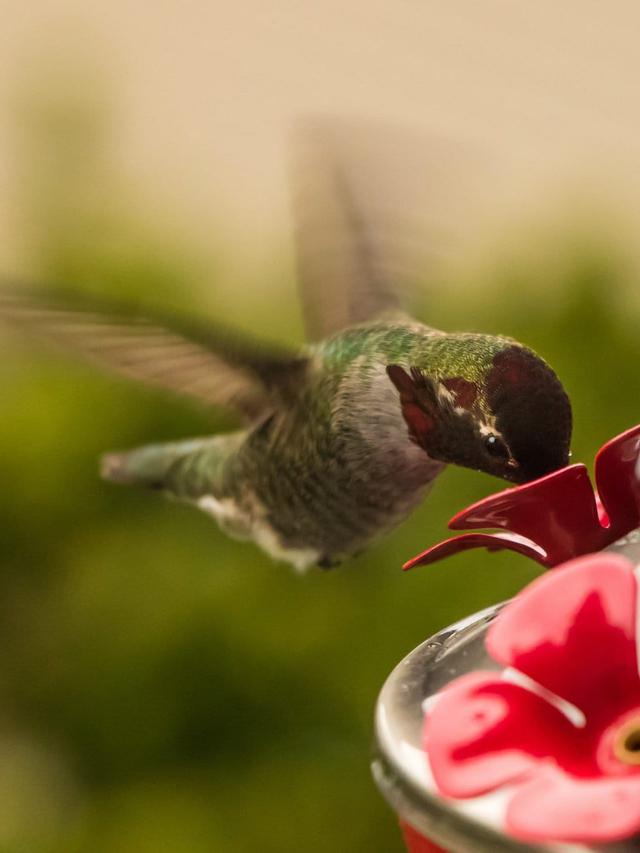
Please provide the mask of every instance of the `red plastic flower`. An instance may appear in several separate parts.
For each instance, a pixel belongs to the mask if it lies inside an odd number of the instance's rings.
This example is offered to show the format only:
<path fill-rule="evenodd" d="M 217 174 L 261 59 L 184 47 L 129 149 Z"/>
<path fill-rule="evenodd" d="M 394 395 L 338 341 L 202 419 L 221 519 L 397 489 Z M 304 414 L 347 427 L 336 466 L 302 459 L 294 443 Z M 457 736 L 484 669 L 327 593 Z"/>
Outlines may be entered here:
<path fill-rule="evenodd" d="M 631 562 L 616 554 L 584 556 L 533 582 L 500 613 L 488 631 L 486 643 L 490 657 L 507 669 L 502 672 L 476 672 L 454 681 L 441 692 L 426 717 L 424 742 L 436 784 L 442 795 L 460 798 L 474 797 L 507 785 L 506 831 L 522 839 L 585 842 L 614 841 L 640 832 L 640 683 L 636 645 L 637 583 Z"/>
<path fill-rule="evenodd" d="M 549 568 L 574 557 L 602 549 L 640 525 L 640 480 L 638 466 L 640 447 L 640 424 L 613 439 L 601 448 L 595 459 L 596 494 L 591 486 L 586 467 L 582 464 L 571 465 L 522 486 L 505 490 L 480 501 L 455 515 L 448 524 L 451 529 L 500 528 L 513 532 L 496 534 L 470 533 L 441 542 L 407 562 L 403 568 L 432 563 L 449 555 L 472 548 L 485 547 L 491 550 L 510 549 L 530 557 Z"/>

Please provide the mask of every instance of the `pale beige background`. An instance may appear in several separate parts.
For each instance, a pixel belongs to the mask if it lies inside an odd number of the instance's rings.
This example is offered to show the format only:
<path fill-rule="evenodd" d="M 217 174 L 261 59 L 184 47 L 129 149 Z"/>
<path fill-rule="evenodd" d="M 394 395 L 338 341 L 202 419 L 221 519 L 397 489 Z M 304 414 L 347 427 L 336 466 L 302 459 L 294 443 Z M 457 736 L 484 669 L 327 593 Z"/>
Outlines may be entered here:
<path fill-rule="evenodd" d="M 301 0 L 168 0 L 154 3 L 86 0 L 19 2 L 3 0 L 0 33 L 0 262 L 11 269 L 28 263 L 20 255 L 14 210 L 21 191 L 12 105 L 21 87 L 99 87 L 112 112 L 112 156 L 127 189 L 204 241 L 214 232 L 224 245 L 242 245 L 244 252 L 231 262 L 241 268 L 286 241 L 285 151 L 287 130 L 294 116 L 317 112 L 381 117 L 422 127 L 478 147 L 490 165 L 484 185 L 484 214 L 476 219 L 462 205 L 471 232 L 490 219 L 506 230 L 533 211 L 557 211 L 570 199 L 596 199 L 617 214 L 632 240 L 640 223 L 640 7 L 635 0 L 445 0 L 324 0 L 314 3 Z"/>

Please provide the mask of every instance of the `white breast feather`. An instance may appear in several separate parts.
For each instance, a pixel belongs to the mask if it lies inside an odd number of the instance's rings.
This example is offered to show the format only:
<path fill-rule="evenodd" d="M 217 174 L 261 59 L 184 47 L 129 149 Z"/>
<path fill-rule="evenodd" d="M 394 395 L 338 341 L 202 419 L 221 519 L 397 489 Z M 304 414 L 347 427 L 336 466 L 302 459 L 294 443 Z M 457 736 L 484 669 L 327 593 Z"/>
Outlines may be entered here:
<path fill-rule="evenodd" d="M 283 546 L 278 535 L 259 512 L 250 516 L 231 498 L 220 499 L 208 495 L 200 498 L 196 503 L 201 510 L 214 517 L 223 531 L 233 538 L 243 540 L 252 540 L 276 561 L 282 561 L 292 564 L 296 570 L 302 572 L 316 564 L 320 556 L 316 549 L 288 549 Z"/>

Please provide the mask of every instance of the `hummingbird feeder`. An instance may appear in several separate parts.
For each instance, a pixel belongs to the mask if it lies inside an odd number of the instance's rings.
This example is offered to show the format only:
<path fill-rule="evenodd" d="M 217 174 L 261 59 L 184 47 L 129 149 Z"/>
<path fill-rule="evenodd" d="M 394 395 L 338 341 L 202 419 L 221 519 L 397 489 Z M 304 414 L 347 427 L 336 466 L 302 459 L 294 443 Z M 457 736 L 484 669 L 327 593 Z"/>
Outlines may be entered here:
<path fill-rule="evenodd" d="M 469 533 L 434 546 L 407 563 L 405 568 L 427 564 L 468 548 L 512 549 L 554 570 L 535 580 L 507 604 L 497 605 L 441 631 L 414 650 L 391 673 L 380 694 L 376 715 L 377 754 L 372 767 L 379 788 L 398 814 L 409 853 L 492 853 L 502 851 L 534 851 L 623 853 L 640 849 L 640 682 L 637 647 L 640 547 L 640 432 L 640 425 L 607 442 L 595 459 L 595 494 L 583 465 L 571 465 L 528 484 L 493 495 L 454 516 L 450 528 L 501 527 L 501 534 Z"/>

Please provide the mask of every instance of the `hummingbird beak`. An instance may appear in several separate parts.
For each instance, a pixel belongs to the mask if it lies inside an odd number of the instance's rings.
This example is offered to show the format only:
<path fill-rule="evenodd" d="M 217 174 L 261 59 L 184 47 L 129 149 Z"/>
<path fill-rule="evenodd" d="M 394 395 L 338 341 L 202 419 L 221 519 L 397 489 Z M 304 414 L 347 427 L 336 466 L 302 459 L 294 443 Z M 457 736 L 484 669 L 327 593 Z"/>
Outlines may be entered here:
<path fill-rule="evenodd" d="M 519 485 L 523 483 L 522 469 L 520 464 L 512 457 L 506 461 L 502 476 L 507 481 Z"/>

